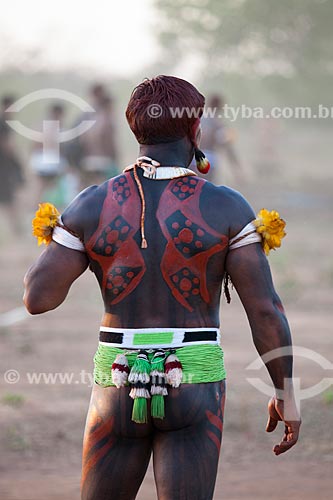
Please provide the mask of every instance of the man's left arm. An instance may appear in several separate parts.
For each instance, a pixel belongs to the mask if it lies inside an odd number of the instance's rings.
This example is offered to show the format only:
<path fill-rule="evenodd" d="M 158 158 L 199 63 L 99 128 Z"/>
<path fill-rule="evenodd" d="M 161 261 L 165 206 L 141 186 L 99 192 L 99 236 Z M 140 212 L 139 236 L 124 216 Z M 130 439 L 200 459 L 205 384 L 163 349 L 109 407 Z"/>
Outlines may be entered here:
<path fill-rule="evenodd" d="M 35 263 L 30 267 L 25 276 L 24 281 L 25 291 L 23 300 L 28 311 L 32 314 L 39 314 L 56 308 L 64 301 L 73 282 L 87 269 L 89 262 L 85 253 L 65 247 L 53 241 L 49 245 L 43 252 Z"/>
<path fill-rule="evenodd" d="M 246 312 L 251 327 L 253 340 L 258 353 L 262 357 L 276 390 L 276 395 L 272 397 L 268 405 L 269 415 L 266 431 L 271 432 L 276 428 L 278 421 L 283 421 L 285 425 L 285 434 L 280 443 L 275 446 L 273 451 L 277 455 L 282 454 L 297 443 L 301 421 L 296 404 L 293 385 L 292 370 L 293 357 L 291 336 L 288 324 L 281 301 L 275 291 L 268 262 L 259 242 L 229 252 L 227 260 L 227 270 L 238 293 Z"/>

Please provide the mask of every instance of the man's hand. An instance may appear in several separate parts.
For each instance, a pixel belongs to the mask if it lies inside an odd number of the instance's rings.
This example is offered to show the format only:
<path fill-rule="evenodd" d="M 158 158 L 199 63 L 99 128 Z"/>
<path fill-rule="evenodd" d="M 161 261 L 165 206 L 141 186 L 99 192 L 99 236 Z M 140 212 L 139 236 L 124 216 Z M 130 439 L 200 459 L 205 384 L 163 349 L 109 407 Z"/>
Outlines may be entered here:
<path fill-rule="evenodd" d="M 293 397 L 285 401 L 278 399 L 274 396 L 270 400 L 268 404 L 268 411 L 269 415 L 266 427 L 266 432 L 271 432 L 275 430 L 279 421 L 283 421 L 285 425 L 285 433 L 281 442 L 273 447 L 273 451 L 275 455 L 279 455 L 285 452 L 295 445 L 298 439 L 301 420 Z"/>

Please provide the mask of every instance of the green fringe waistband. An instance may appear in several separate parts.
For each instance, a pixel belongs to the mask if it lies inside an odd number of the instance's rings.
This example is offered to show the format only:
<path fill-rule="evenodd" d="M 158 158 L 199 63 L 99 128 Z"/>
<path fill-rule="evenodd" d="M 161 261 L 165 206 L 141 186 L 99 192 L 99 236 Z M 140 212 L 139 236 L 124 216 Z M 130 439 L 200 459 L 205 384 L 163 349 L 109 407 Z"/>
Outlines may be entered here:
<path fill-rule="evenodd" d="M 218 345 L 204 344 L 202 345 L 191 345 L 175 349 L 176 355 L 179 359 L 183 368 L 183 372 L 182 383 L 191 383 L 189 384 L 216 382 L 226 378 L 226 374 L 224 364 L 224 356 L 222 348 Z M 137 356 L 137 351 L 128 351 L 124 349 L 99 345 L 94 358 L 94 379 L 97 384 L 106 387 L 115 385 L 112 382 L 111 366 L 118 354 L 126 354 L 130 368 L 132 367 Z M 153 358 L 153 353 L 148 353 L 149 360 Z"/>

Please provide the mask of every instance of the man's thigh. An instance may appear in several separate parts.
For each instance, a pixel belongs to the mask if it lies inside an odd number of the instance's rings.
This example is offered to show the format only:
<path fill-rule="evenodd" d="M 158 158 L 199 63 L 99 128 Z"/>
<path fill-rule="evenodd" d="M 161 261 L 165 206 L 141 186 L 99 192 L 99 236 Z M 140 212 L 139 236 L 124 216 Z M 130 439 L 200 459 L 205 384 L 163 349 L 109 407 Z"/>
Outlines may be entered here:
<path fill-rule="evenodd" d="M 159 500 L 209 500 L 213 498 L 222 435 L 225 394 L 225 381 L 207 384 L 183 385 L 178 389 L 170 390 L 170 395 L 166 398 L 165 419 L 160 421 L 154 420 L 155 429 L 153 446 L 154 462 L 154 470 Z"/>
<path fill-rule="evenodd" d="M 103 388 L 95 384 L 93 390 L 86 424 L 83 447 L 82 486 L 82 500 L 127 500 L 134 499 L 146 472 L 151 452 L 152 442 L 151 424 L 135 424 L 131 419 L 133 401 L 128 394 L 128 388 L 118 389 L 114 387 Z"/>

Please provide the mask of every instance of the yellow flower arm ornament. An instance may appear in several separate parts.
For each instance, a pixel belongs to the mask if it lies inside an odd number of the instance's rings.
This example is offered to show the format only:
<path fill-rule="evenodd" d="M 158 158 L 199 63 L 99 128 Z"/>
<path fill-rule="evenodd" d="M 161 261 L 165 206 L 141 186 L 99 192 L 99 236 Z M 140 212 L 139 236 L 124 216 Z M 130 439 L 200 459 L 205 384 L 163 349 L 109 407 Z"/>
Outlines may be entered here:
<path fill-rule="evenodd" d="M 42 243 L 48 246 L 52 239 L 52 233 L 54 228 L 57 224 L 60 214 L 57 209 L 53 204 L 49 203 L 39 203 L 39 208 L 36 212 L 35 217 L 32 222 L 33 234 L 38 240 L 38 245 L 39 247 Z"/>
<path fill-rule="evenodd" d="M 253 239 L 253 235 L 257 232 L 260 236 L 263 249 L 266 255 L 269 255 L 270 250 L 275 249 L 281 246 L 281 241 L 286 234 L 285 229 L 286 224 L 277 211 L 268 211 L 267 209 L 263 209 L 257 214 L 257 218 L 247 225 L 236 237 L 234 237 L 230 246 L 232 248 L 237 248 L 241 246 L 253 243 L 258 241 L 258 238 Z M 226 272 L 223 285 L 227 303 L 231 303 L 231 298 L 229 288 L 229 284 L 231 284 L 231 280 L 229 274 Z M 249 226 L 252 227 L 250 231 L 246 232 Z M 243 240 L 243 244 L 239 245 L 240 240 Z"/>
<path fill-rule="evenodd" d="M 286 234 L 285 230 L 286 223 L 280 216 L 278 212 L 273 210 L 269 212 L 267 209 L 263 209 L 257 214 L 257 218 L 253 222 L 256 228 L 256 231 L 261 235 L 262 239 L 262 245 L 266 255 L 269 255 L 270 250 L 275 249 L 281 246 L 281 241 Z"/>

